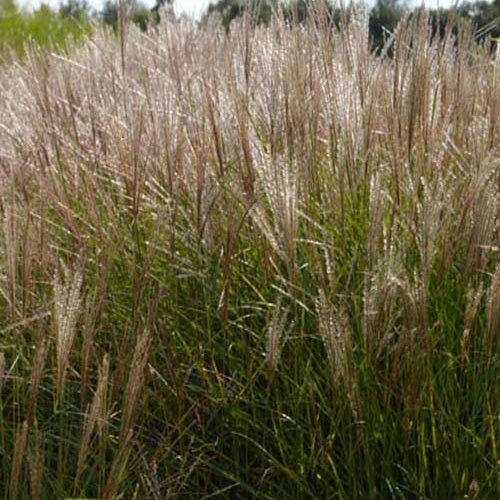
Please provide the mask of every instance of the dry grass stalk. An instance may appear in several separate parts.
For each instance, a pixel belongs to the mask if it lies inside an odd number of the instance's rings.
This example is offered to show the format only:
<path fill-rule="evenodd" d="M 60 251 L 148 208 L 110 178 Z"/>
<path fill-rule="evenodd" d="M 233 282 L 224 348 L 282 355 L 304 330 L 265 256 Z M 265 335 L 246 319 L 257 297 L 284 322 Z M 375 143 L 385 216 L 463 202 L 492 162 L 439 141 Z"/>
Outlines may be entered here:
<path fill-rule="evenodd" d="M 467 298 L 465 314 L 464 321 L 464 329 L 462 335 L 462 356 L 464 359 L 467 355 L 467 351 L 472 325 L 474 320 L 484 292 L 483 287 L 483 283 L 480 283 L 479 287 L 475 290 L 470 287 L 467 293 Z"/>
<path fill-rule="evenodd" d="M 82 411 L 86 411 L 88 397 L 90 390 L 90 371 L 92 364 L 92 357 L 94 345 L 95 313 L 95 301 L 87 297 L 84 307 L 85 309 L 85 317 L 83 329 L 83 338 L 81 352 L 81 366 L 80 370 L 81 376 L 80 399 L 80 404 Z"/>
<path fill-rule="evenodd" d="M 66 372 L 68 367 L 70 354 L 76 332 L 76 328 L 82 300 L 81 292 L 81 288 L 83 280 L 83 265 L 79 266 L 72 272 L 62 263 L 64 278 L 64 282 L 61 282 L 57 273 L 54 278 L 53 284 L 54 306 L 54 315 L 56 331 L 57 371 L 57 385 L 59 394 L 62 394 L 64 387 Z"/>
<path fill-rule="evenodd" d="M 17 290 L 18 268 L 18 255 L 19 245 L 18 224 L 16 221 L 16 214 L 14 202 L 7 202 L 4 207 L 3 227 L 4 239 L 4 249 L 6 256 L 7 289 L 9 308 L 11 318 L 15 318 L 17 309 Z"/>
<path fill-rule="evenodd" d="M 27 420 L 29 424 L 36 420 L 36 410 L 38 395 L 41 379 L 43 374 L 43 370 L 48 350 L 48 341 L 45 339 L 40 339 L 35 348 L 34 358 L 32 364 L 29 391 L 29 402 Z"/>
<path fill-rule="evenodd" d="M 330 366 L 332 382 L 336 388 L 345 388 L 350 402 L 354 417 L 357 423 L 362 422 L 362 414 L 359 390 L 354 370 L 352 355 L 352 346 L 351 329 L 346 310 L 341 306 L 334 307 L 328 303 L 325 292 L 320 289 L 318 298 L 316 303 L 319 325 L 319 332 L 324 344 Z"/>
<path fill-rule="evenodd" d="M 368 245 L 367 252 L 368 268 L 370 271 L 374 270 L 380 254 L 387 250 L 390 243 L 388 240 L 388 234 L 392 233 L 393 228 L 388 228 L 384 219 L 386 215 L 387 207 L 390 202 L 390 197 L 382 181 L 380 173 L 375 173 L 370 180 L 369 203 L 369 211 L 370 221 L 368 231 Z"/>
<path fill-rule="evenodd" d="M 261 205 L 251 212 L 254 220 L 288 268 L 289 278 L 293 283 L 295 274 L 298 221 L 298 208 L 299 200 L 297 170 L 294 164 L 290 165 L 288 160 L 284 158 L 272 159 L 256 146 L 253 153 L 256 160 L 256 170 L 259 177 L 258 181 L 270 209 L 269 213 L 270 217 L 267 217 Z"/>
<path fill-rule="evenodd" d="M 0 390 L 2 389 L 3 381 L 5 376 L 6 366 L 5 354 L 1 351 L 0 352 Z"/>
<path fill-rule="evenodd" d="M 109 266 L 106 256 L 104 254 L 99 267 L 99 273 L 96 280 L 94 292 L 88 295 L 83 306 L 85 311 L 83 325 L 83 336 L 81 352 L 81 366 L 80 370 L 81 376 L 80 399 L 82 412 L 86 410 L 90 388 L 91 369 L 94 365 L 93 361 L 95 358 L 95 341 L 94 336 L 97 325 L 105 303 Z"/>
<path fill-rule="evenodd" d="M 487 313 L 487 328 L 485 341 L 486 351 L 486 360 L 490 364 L 492 356 L 495 351 L 495 347 L 497 342 L 498 334 L 500 327 L 500 265 L 498 265 L 496 269 L 489 289 L 487 295 L 486 303 Z"/>
<path fill-rule="evenodd" d="M 27 419 L 25 420 L 16 433 L 14 441 L 13 451 L 12 466 L 10 478 L 9 498 L 13 500 L 18 499 L 18 489 L 21 478 L 23 462 L 28 443 L 28 434 L 29 428 Z"/>
<path fill-rule="evenodd" d="M 78 456 L 77 469 L 75 480 L 75 488 L 83 472 L 89 449 L 92 434 L 98 420 L 105 418 L 107 391 L 109 380 L 109 360 L 106 355 L 99 367 L 97 387 L 90 408 L 87 412 L 84 417 L 82 436 L 80 440 L 80 447 Z"/>
<path fill-rule="evenodd" d="M 381 356 L 396 334 L 396 324 L 401 314 L 399 307 L 399 300 L 402 293 L 406 293 L 404 281 L 401 277 L 402 271 L 393 264 L 382 261 L 378 270 L 375 270 L 370 279 L 367 278 L 363 293 L 363 329 L 367 354 L 372 355 L 377 359 Z"/>
<path fill-rule="evenodd" d="M 42 484 L 44 468 L 44 460 L 43 437 L 37 428 L 35 430 L 35 434 L 30 444 L 30 448 L 28 454 L 28 459 L 30 475 L 30 498 L 34 500 L 41 498 L 42 490 Z"/>
<path fill-rule="evenodd" d="M 328 302 L 324 292 L 321 290 L 316 304 L 319 323 L 319 332 L 323 342 L 331 369 L 333 382 L 337 385 L 342 381 L 352 383 L 350 362 L 351 364 L 351 346 L 350 329 L 347 317 L 345 311 L 333 308 Z"/>
<path fill-rule="evenodd" d="M 133 355 L 132 362 L 130 367 L 127 385 L 125 389 L 122 420 L 121 427 L 121 438 L 125 441 L 132 429 L 134 420 L 134 416 L 138 408 L 142 391 L 144 387 L 146 370 L 152 339 L 152 335 L 151 330 L 145 329 L 137 338 Z"/>
<path fill-rule="evenodd" d="M 274 370 L 275 370 L 279 361 L 282 345 L 282 336 L 285 330 L 288 317 L 289 309 L 287 308 L 283 309 L 281 305 L 281 301 L 279 301 L 275 306 L 272 318 L 267 329 L 268 330 L 266 352 L 266 356 L 268 379 L 270 381 Z"/>
<path fill-rule="evenodd" d="M 122 74 L 125 75 L 125 70 L 126 56 L 125 52 L 126 44 L 126 29 L 127 7 L 127 3 L 123 0 L 119 0 L 118 5 L 119 28 L 120 40 L 120 48 L 121 60 Z"/>

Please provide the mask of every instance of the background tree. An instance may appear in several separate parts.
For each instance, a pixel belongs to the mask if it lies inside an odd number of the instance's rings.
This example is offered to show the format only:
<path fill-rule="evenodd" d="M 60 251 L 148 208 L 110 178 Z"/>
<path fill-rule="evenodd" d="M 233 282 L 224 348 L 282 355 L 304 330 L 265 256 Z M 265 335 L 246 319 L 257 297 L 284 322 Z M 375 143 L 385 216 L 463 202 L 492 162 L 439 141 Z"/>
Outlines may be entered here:
<path fill-rule="evenodd" d="M 111 27 L 115 30 L 117 29 L 118 21 L 118 7 L 116 2 L 112 0 L 106 0 L 103 6 L 103 8 L 100 14 L 101 19 L 103 23 Z"/>
<path fill-rule="evenodd" d="M 392 33 L 407 10 L 406 4 L 399 0 L 378 0 L 370 13 L 369 28 L 372 41 L 374 48 L 379 49 L 384 45 L 389 33 Z"/>
<path fill-rule="evenodd" d="M 156 23 L 158 24 L 161 20 L 160 10 L 166 6 L 171 10 L 172 10 L 173 6 L 173 0 L 156 0 L 155 4 L 150 10 Z"/>
<path fill-rule="evenodd" d="M 290 0 L 292 1 L 282 2 L 281 7 L 286 20 L 290 22 L 296 22 L 301 24 L 305 23 L 312 13 L 318 10 L 319 3 L 309 0 Z M 326 10 L 326 14 L 330 22 L 339 22 L 339 15 L 340 9 L 333 4 L 330 0 L 324 0 L 323 6 Z"/>
<path fill-rule="evenodd" d="M 11 58 L 14 54 L 19 57 L 23 55 L 26 43 L 32 43 L 41 47 L 49 47 L 54 50 L 65 50 L 69 42 L 78 41 L 86 34 L 90 33 L 91 29 L 88 8 L 85 3 L 78 0 L 71 0 L 65 4 L 57 11 L 43 4 L 37 9 L 31 12 L 19 8 L 15 0 L 0 0 L 0 61 Z"/>
<path fill-rule="evenodd" d="M 59 14 L 63 17 L 70 18 L 79 21 L 86 20 L 90 15 L 90 6 L 87 0 L 68 0 L 64 3 L 62 3 L 59 9 Z"/>
<path fill-rule="evenodd" d="M 147 30 L 151 17 L 150 10 L 140 2 L 135 0 L 126 0 L 126 14 L 128 19 L 138 26 L 143 31 Z M 107 0 L 104 5 L 100 15 L 102 22 L 107 25 L 112 27 L 115 32 L 117 31 L 119 15 L 119 3 L 113 0 Z"/>
<path fill-rule="evenodd" d="M 482 35 L 490 35 L 496 39 L 500 38 L 500 0 L 495 0 L 492 2 L 488 2 L 483 0 L 472 5 L 472 9 L 471 10 L 473 22 L 479 29 Z"/>
<path fill-rule="evenodd" d="M 248 9 L 254 13 L 256 23 L 259 24 L 263 23 L 266 24 L 270 21 L 274 7 L 278 4 L 278 0 L 220 0 L 214 4 L 210 4 L 205 15 L 205 20 L 212 16 L 218 16 L 221 20 L 222 24 L 227 31 L 229 30 L 231 22 L 235 19 L 242 16 Z"/>

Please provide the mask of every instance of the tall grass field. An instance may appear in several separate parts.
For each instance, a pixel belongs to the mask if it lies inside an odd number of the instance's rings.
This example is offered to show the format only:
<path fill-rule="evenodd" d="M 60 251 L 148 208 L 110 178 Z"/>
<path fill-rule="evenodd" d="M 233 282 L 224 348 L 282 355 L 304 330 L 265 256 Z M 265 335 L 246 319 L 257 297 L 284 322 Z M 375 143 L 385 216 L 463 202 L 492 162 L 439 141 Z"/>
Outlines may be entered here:
<path fill-rule="evenodd" d="M 64 53 L 27 48 L 26 58 L 2 65 L 0 76 L 0 499 L 424 499 L 500 499 L 500 397 L 499 368 L 500 294 L 500 49 L 490 40 L 478 43 L 471 28 L 450 26 L 437 38 L 424 11 L 405 17 L 381 51 L 371 51 L 366 11 L 348 10 L 332 25 L 320 8 L 306 25 L 293 25 L 276 14 L 267 27 L 256 26 L 250 13 L 227 32 L 215 23 L 164 22 L 145 33 L 122 22 L 118 36 L 96 28 L 85 42 Z"/>

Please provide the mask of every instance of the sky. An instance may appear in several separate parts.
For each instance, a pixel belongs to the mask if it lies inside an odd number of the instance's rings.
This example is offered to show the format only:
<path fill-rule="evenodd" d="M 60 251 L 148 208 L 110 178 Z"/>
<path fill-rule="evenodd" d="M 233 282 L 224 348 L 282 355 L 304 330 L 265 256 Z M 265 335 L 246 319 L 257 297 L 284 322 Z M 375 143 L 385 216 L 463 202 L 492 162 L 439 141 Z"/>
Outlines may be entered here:
<path fill-rule="evenodd" d="M 210 0 L 174 0 L 174 6 L 176 13 L 180 14 L 182 13 L 197 17 L 204 11 Z M 26 7 L 35 8 L 42 2 L 53 6 L 59 5 L 60 0 L 18 0 L 18 3 Z M 423 2 L 430 7 L 436 7 L 438 0 L 410 0 L 410 5 L 419 5 Z M 87 0 L 90 5 L 97 10 L 100 10 L 105 0 Z M 455 0 L 439 0 L 439 5 L 443 7 L 449 7 Z M 152 6 L 156 3 L 155 0 L 141 0 L 142 3 L 148 6 Z M 374 1 L 367 0 L 369 4 L 374 3 Z"/>
<path fill-rule="evenodd" d="M 174 8 L 176 13 L 180 14 L 184 13 L 196 17 L 200 15 L 200 13 L 204 11 L 210 0 L 174 0 Z M 36 8 L 41 2 L 52 6 L 57 6 L 62 0 L 18 0 L 18 4 L 31 8 Z M 86 0 L 95 10 L 100 10 L 106 0 Z M 154 0 L 140 0 L 141 3 L 151 8 L 157 2 Z"/>

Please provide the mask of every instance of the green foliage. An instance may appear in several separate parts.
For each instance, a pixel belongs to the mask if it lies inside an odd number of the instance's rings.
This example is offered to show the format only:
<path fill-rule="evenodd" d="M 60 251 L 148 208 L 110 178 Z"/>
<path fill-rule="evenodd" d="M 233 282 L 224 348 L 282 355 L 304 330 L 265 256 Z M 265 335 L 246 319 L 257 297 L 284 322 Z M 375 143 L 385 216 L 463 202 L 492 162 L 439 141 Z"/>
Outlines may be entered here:
<path fill-rule="evenodd" d="M 218 16 L 226 31 L 229 31 L 230 25 L 236 18 L 242 17 L 245 12 L 252 12 L 253 20 L 258 24 L 267 24 L 271 18 L 273 10 L 276 6 L 278 2 L 274 0 L 220 0 L 216 3 L 210 4 L 207 10 L 206 17 L 214 16 Z"/>
<path fill-rule="evenodd" d="M 276 1 L 272 0 L 221 0 L 208 6 L 206 17 L 213 15 L 219 16 L 224 27 L 228 32 L 231 22 L 235 19 L 242 16 L 247 10 L 253 10 L 255 14 L 256 23 L 268 23 L 273 9 L 279 7 L 288 21 L 304 23 L 318 7 L 318 3 L 307 0 Z M 465 20 L 469 20 L 477 30 L 480 37 L 490 34 L 493 39 L 498 39 L 500 35 L 500 0 L 488 1 L 483 0 L 476 2 L 462 2 L 456 7 L 431 12 L 432 21 L 442 36 L 448 23 L 454 26 Z M 371 40 L 374 48 L 380 50 L 388 38 L 394 31 L 399 22 L 405 14 L 412 12 L 406 0 L 377 0 L 370 12 L 370 18 L 369 27 Z M 330 19 L 338 22 L 340 15 L 340 10 L 331 2 L 325 1 L 325 6 Z"/>
<path fill-rule="evenodd" d="M 151 19 L 151 13 L 149 9 L 142 7 L 138 7 L 130 14 L 130 20 L 142 30 L 140 31 L 147 31 L 148 26 Z"/>
<path fill-rule="evenodd" d="M 67 48 L 68 44 L 80 40 L 91 31 L 86 4 L 71 0 L 57 11 L 53 10 L 46 5 L 41 5 L 37 10 L 30 12 L 19 9 L 15 0 L 0 0 L 0 58 L 9 58 L 12 53 L 19 57 L 23 55 L 27 44 L 32 44 L 36 46 L 60 50 Z"/>
<path fill-rule="evenodd" d="M 115 30 L 117 29 L 118 25 L 118 8 L 117 3 L 111 0 L 107 0 L 104 4 L 103 9 L 100 14 L 100 16 L 104 24 L 110 26 Z"/>
<path fill-rule="evenodd" d="M 34 12 L 22 11 L 14 0 L 0 0 L 0 58 L 9 58 L 8 54 L 12 53 L 19 57 L 23 55 L 26 43 L 33 43 L 42 47 L 64 49 L 69 41 L 78 41 L 91 31 L 90 9 L 85 0 L 69 0 L 56 11 L 43 4 Z M 209 5 L 204 18 L 205 22 L 210 16 L 217 16 L 227 32 L 232 21 L 247 12 L 252 12 L 254 22 L 267 24 L 271 17 L 273 10 L 280 9 L 289 22 L 304 23 L 319 5 L 308 0 L 295 0 L 284 2 L 277 0 L 220 0 Z M 461 3 L 457 8 L 432 11 L 432 20 L 442 37 L 448 23 L 455 25 L 463 20 L 470 20 L 477 29 L 480 36 L 490 35 L 494 40 L 500 38 L 500 0 L 489 2 L 484 0 L 474 3 Z M 378 0 L 370 12 L 370 35 L 374 49 L 380 49 L 409 8 L 406 2 L 399 0 Z M 139 27 L 142 31 L 146 31 L 152 19 L 155 25 L 161 22 L 160 7 L 171 1 L 161 0 L 150 10 L 135 0 L 127 0 L 126 5 L 126 14 L 128 19 Z M 105 25 L 112 26 L 116 32 L 118 23 L 118 10 L 117 3 L 111 0 L 107 0 L 97 16 Z M 340 18 L 340 10 L 327 0 L 324 5 L 329 19 L 338 23 Z"/>
<path fill-rule="evenodd" d="M 139 27 L 143 31 L 147 31 L 149 25 L 152 20 L 155 25 L 160 21 L 160 17 L 155 8 L 151 9 L 146 8 L 143 4 L 134 0 L 127 0 L 124 5 L 124 14 L 126 18 Z M 107 0 L 104 4 L 103 9 L 99 14 L 101 21 L 106 25 L 112 27 L 116 33 L 118 29 L 119 15 L 119 5 L 114 0 Z"/>
<path fill-rule="evenodd" d="M 405 9 L 400 0 L 377 0 L 376 4 L 370 12 L 370 19 L 369 24 L 370 32 L 375 48 L 381 48 L 387 39 L 394 31 L 405 12 Z"/>
<path fill-rule="evenodd" d="M 461 16 L 469 18 L 478 30 L 481 37 L 484 38 L 484 36 L 489 34 L 493 38 L 498 40 L 500 37 L 500 0 L 487 1 L 481 0 L 481 1 L 469 3 L 469 2 L 461 4 L 458 11 Z"/>

